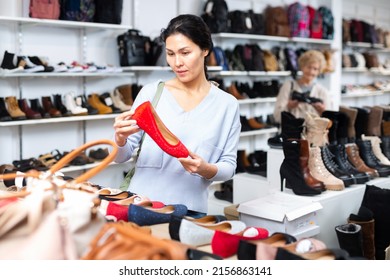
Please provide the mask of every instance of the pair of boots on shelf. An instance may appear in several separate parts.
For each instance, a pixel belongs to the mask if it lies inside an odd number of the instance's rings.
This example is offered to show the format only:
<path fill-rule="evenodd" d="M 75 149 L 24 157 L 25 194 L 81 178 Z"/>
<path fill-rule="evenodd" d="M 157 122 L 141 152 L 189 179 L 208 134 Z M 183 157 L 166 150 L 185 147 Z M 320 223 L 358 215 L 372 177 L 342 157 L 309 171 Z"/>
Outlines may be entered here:
<path fill-rule="evenodd" d="M 325 190 L 340 191 L 353 184 L 367 182 L 370 178 L 368 174 L 356 170 L 347 159 L 343 145 L 330 145 L 328 137 L 329 129 L 333 124 L 328 118 L 321 117 L 317 117 L 307 114 L 306 118 L 295 118 L 290 112 L 282 112 L 282 119 L 281 124 L 283 152 L 285 157 L 280 168 L 281 184 L 281 189 L 283 192 L 283 185 L 285 180 L 285 187 L 291 189 L 296 195 L 318 195 Z"/>
<path fill-rule="evenodd" d="M 388 140 L 389 144 L 382 145 L 383 142 L 381 138 L 383 109 L 379 106 L 360 108 L 354 107 L 340 106 L 339 112 L 326 111 L 323 116 L 327 117 L 334 123 L 329 131 L 329 139 L 330 143 L 337 143 L 344 144 L 347 151 L 349 161 L 363 172 L 367 173 L 372 177 L 386 177 L 390 175 L 390 162 L 389 157 L 385 156 L 384 151 L 388 151 L 390 146 L 390 139 Z"/>
<path fill-rule="evenodd" d="M 282 131 L 284 159 L 280 168 L 281 186 L 282 192 L 285 180 L 285 187 L 291 189 L 296 195 L 305 195 L 310 196 L 317 195 L 326 190 L 343 190 L 345 186 L 349 186 L 353 182 L 353 178 L 342 173 L 338 173 L 339 177 L 331 173 L 332 169 L 336 170 L 333 162 L 326 151 L 327 139 L 327 131 L 330 124 L 328 119 L 322 118 L 316 118 L 308 114 L 306 119 L 300 118 L 295 118 L 290 112 L 282 112 L 282 118 L 281 125 Z"/>

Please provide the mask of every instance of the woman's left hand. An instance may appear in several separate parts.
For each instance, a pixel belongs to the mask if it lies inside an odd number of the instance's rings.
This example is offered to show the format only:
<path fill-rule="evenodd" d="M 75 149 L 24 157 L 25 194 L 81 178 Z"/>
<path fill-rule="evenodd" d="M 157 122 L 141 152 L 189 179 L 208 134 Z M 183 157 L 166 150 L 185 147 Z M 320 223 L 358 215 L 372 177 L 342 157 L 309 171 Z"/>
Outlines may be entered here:
<path fill-rule="evenodd" d="M 217 168 L 215 165 L 205 162 L 201 157 L 194 153 L 190 151 L 189 152 L 189 157 L 185 158 L 178 158 L 179 162 L 181 163 L 185 170 L 192 174 L 198 174 L 203 177 L 207 179 L 214 177 L 217 172 Z"/>

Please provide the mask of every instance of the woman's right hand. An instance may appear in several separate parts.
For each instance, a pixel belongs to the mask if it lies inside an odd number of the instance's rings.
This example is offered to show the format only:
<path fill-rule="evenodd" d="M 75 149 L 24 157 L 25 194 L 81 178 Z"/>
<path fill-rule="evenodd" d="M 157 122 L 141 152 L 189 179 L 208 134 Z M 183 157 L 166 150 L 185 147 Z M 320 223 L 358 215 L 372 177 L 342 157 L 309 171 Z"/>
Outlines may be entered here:
<path fill-rule="evenodd" d="M 287 104 L 288 109 L 291 109 L 289 110 L 296 108 L 298 106 L 299 102 L 298 100 L 294 100 L 290 99 Z"/>
<path fill-rule="evenodd" d="M 115 141 L 117 145 L 121 147 L 125 145 L 128 137 L 132 134 L 136 133 L 136 132 L 140 131 L 140 129 L 137 125 L 137 124 L 136 120 L 131 119 L 132 115 L 134 114 L 134 110 L 130 110 L 122 113 L 118 116 L 115 119 L 114 125 L 113 125 L 115 133 Z"/>

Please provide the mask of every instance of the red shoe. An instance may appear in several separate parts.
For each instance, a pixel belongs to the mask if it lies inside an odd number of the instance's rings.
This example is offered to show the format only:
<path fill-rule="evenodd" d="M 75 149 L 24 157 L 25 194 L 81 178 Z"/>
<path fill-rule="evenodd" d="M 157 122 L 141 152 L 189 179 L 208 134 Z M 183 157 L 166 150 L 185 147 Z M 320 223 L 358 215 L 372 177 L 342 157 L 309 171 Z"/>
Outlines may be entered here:
<path fill-rule="evenodd" d="M 147 133 L 156 143 L 163 151 L 172 156 L 178 158 L 184 158 L 188 157 L 189 153 L 187 149 L 175 135 L 171 133 L 167 127 L 163 123 L 157 114 L 150 102 L 146 101 L 137 107 L 134 114 L 131 118 L 137 121 L 137 125 Z"/>
<path fill-rule="evenodd" d="M 247 227 L 247 228 L 235 234 L 231 234 L 227 232 L 217 230 L 213 236 L 211 243 L 212 253 L 220 256 L 224 258 L 227 258 L 236 254 L 238 249 L 240 240 L 257 240 L 266 238 L 270 235 L 267 229 L 256 227 Z"/>

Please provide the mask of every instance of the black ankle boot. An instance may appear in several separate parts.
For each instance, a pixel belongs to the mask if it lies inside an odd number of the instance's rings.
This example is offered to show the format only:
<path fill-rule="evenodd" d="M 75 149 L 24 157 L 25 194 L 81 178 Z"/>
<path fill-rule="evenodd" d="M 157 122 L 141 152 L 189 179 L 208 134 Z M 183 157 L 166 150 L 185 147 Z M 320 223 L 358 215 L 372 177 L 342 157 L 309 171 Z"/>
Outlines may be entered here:
<path fill-rule="evenodd" d="M 300 162 L 300 143 L 298 139 L 296 140 L 283 140 L 283 145 L 284 159 L 280 167 L 281 191 L 283 191 L 283 184 L 285 179 L 286 181 L 285 187 L 293 190 L 294 194 L 312 196 L 321 194 L 321 191 L 316 189 L 312 188 L 306 184 L 299 162 Z"/>
<path fill-rule="evenodd" d="M 356 181 L 356 184 L 363 184 L 370 180 L 372 178 L 368 174 L 361 172 L 358 171 L 348 160 L 345 148 L 346 147 L 342 144 L 338 144 L 334 145 L 329 145 L 328 147 L 334 156 L 334 160 L 337 164 L 339 168 L 345 172 L 345 173 L 353 175 Z"/>
<path fill-rule="evenodd" d="M 55 94 L 53 95 L 54 99 L 54 106 L 61 112 L 62 116 L 66 117 L 67 116 L 71 116 L 72 114 L 66 107 L 63 103 L 62 100 L 62 96 L 59 94 Z"/>
<path fill-rule="evenodd" d="M 363 257 L 363 237 L 360 225 L 355 224 L 347 224 L 336 226 L 335 229 L 340 248 L 347 251 L 351 257 Z"/>
<path fill-rule="evenodd" d="M 356 143 L 358 145 L 360 158 L 361 157 L 362 158 L 366 165 L 377 170 L 379 174 L 380 177 L 386 177 L 390 175 L 390 166 L 387 166 L 380 163 L 378 159 L 374 154 L 372 150 L 371 141 L 367 140 L 358 139 L 357 138 Z"/>
<path fill-rule="evenodd" d="M 5 101 L 3 97 L 0 97 L 0 120 L 1 122 L 8 121 L 12 121 L 12 118 L 8 112 L 6 108 Z"/>
<path fill-rule="evenodd" d="M 352 174 L 347 173 L 341 169 L 339 167 L 335 161 L 334 160 L 335 156 L 332 154 L 327 145 L 321 147 L 321 155 L 325 166 L 328 170 L 331 173 L 336 177 L 342 180 L 344 184 L 345 188 L 353 184 L 356 184 L 356 181 Z"/>
<path fill-rule="evenodd" d="M 382 136 L 381 139 L 382 140 L 380 146 L 383 153 L 390 161 L 390 136 Z"/>

